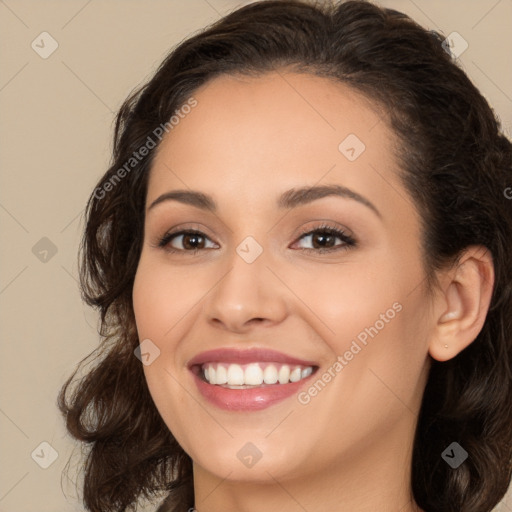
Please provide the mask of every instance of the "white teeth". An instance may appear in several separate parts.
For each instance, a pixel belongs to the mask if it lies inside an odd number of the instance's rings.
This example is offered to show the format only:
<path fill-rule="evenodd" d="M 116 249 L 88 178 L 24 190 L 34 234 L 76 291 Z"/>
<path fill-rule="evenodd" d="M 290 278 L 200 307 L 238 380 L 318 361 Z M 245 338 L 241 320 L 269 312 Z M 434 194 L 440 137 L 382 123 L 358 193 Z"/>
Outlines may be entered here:
<path fill-rule="evenodd" d="M 225 367 L 221 365 L 218 365 L 216 371 L 216 380 L 215 384 L 226 384 L 228 380 L 227 373 L 227 371 Z"/>
<path fill-rule="evenodd" d="M 290 377 L 289 377 L 291 382 L 295 382 L 301 379 L 301 368 L 299 367 L 295 367 L 290 373 Z"/>
<path fill-rule="evenodd" d="M 230 364 L 227 373 L 227 383 L 230 385 L 244 385 L 244 370 L 239 365 L 235 364 Z"/>
<path fill-rule="evenodd" d="M 231 387 L 260 386 L 263 384 L 286 384 L 290 382 L 296 382 L 307 377 L 313 373 L 313 367 L 309 366 L 307 367 L 295 365 L 290 368 L 289 365 L 277 363 L 258 363 L 256 362 L 243 365 L 223 363 L 208 363 L 203 365 L 202 369 L 205 380 L 211 384 L 222 385 L 225 387 Z"/>
<path fill-rule="evenodd" d="M 244 380 L 243 384 L 252 385 L 261 385 L 263 382 L 263 371 L 257 363 L 250 364 L 245 370 L 244 375 Z"/>
<path fill-rule="evenodd" d="M 304 369 L 303 369 L 301 373 L 301 379 L 303 379 L 307 377 L 312 374 L 313 369 L 311 368 L 313 367 L 308 367 Z"/>
<path fill-rule="evenodd" d="M 278 375 L 278 379 L 280 384 L 288 383 L 290 375 L 290 371 L 289 366 L 285 365 L 283 365 L 279 370 Z"/>
<path fill-rule="evenodd" d="M 263 379 L 264 383 L 269 384 L 275 384 L 278 380 L 278 375 L 277 368 L 273 365 L 268 365 L 265 369 L 263 373 Z"/>

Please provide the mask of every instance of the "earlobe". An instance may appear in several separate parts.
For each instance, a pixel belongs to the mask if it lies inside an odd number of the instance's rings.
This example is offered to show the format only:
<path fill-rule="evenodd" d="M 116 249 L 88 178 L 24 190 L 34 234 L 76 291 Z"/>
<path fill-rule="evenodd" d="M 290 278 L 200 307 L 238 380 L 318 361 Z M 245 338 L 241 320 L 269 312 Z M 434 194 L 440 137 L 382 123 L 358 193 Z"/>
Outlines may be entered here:
<path fill-rule="evenodd" d="M 484 247 L 479 246 L 466 249 L 455 268 L 450 269 L 447 275 L 448 282 L 441 297 L 443 301 L 442 312 L 439 317 L 435 319 L 434 334 L 430 341 L 429 352 L 432 357 L 439 361 L 445 361 L 454 357 L 472 343 L 480 332 L 484 324 L 490 304 L 494 282 L 494 269 L 490 252 Z"/>

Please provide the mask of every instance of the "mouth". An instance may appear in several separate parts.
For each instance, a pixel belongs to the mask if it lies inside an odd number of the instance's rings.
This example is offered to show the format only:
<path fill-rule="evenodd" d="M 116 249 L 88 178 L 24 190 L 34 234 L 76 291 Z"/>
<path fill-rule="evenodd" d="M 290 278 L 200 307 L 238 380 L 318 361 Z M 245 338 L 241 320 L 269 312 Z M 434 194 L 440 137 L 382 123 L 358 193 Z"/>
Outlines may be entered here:
<path fill-rule="evenodd" d="M 188 366 L 193 375 L 199 392 L 210 402 L 224 410 L 252 411 L 262 409 L 288 398 L 297 393 L 302 386 L 315 374 L 319 366 L 313 362 L 295 358 L 276 351 L 254 349 L 248 350 L 220 349 L 214 351 L 204 352 L 195 357 L 189 362 Z"/>
<path fill-rule="evenodd" d="M 271 385 L 284 385 L 302 380 L 312 375 L 318 367 L 314 366 L 291 365 L 274 362 L 254 362 L 242 365 L 234 363 L 215 362 L 192 366 L 192 372 L 200 377 L 204 382 L 230 389 L 248 389 Z"/>

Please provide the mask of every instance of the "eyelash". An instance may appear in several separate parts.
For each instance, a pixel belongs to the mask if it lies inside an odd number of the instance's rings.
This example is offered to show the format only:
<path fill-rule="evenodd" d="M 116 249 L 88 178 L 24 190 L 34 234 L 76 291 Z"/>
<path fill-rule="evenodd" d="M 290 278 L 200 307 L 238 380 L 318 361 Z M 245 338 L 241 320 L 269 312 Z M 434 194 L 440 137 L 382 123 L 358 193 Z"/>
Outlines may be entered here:
<path fill-rule="evenodd" d="M 341 239 L 344 243 L 343 245 L 330 248 L 321 248 L 317 249 L 305 248 L 299 250 L 324 254 L 341 250 L 346 250 L 357 245 L 356 240 L 338 228 L 336 228 L 326 224 L 323 224 L 313 229 L 303 230 L 300 234 L 298 240 L 302 239 L 304 236 L 319 233 L 331 235 Z M 198 235 L 204 238 L 208 238 L 205 234 L 200 231 L 193 229 L 187 229 L 174 232 L 166 233 L 158 242 L 158 247 L 162 248 L 171 253 L 188 253 L 193 256 L 203 249 L 196 249 L 191 250 L 171 248 L 169 245 L 173 238 L 182 235 Z"/>

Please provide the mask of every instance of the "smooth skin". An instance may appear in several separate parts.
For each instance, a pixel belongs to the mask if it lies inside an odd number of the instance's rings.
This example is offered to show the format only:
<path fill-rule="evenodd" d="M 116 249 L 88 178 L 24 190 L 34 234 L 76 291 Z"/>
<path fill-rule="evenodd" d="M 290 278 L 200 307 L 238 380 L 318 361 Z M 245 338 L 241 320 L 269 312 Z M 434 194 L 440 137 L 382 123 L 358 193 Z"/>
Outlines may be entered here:
<path fill-rule="evenodd" d="M 219 76 L 193 93 L 198 104 L 161 142 L 149 176 L 144 242 L 132 295 L 140 341 L 149 338 L 160 349 L 160 356 L 144 369 L 151 395 L 165 423 L 193 461 L 196 510 L 200 512 L 260 511 L 418 512 L 409 487 L 414 430 L 432 357 L 441 361 L 453 358 L 473 341 L 482 328 L 490 302 L 494 277 L 491 255 L 483 247 L 468 247 L 457 264 L 439 274 L 440 289 L 431 298 L 427 294 L 421 256 L 420 225 L 414 202 L 400 182 L 394 149 L 398 143 L 383 114 L 370 101 L 345 85 L 324 78 L 282 70 L 255 77 Z M 348 350 L 356 336 L 371 326 L 397 301 L 403 307 L 307 405 L 294 396 L 257 412 L 223 411 L 200 396 L 186 363 L 201 351 L 219 348 L 271 348 L 299 358 L 317 361 L 319 378 Z M 290 189 L 336 184 L 347 188 L 363 197 L 378 210 L 351 198 L 331 195 L 291 208 L 278 207 L 279 196 Z M 164 200 L 149 208 L 158 197 L 175 190 L 197 191 L 210 195 L 217 205 L 216 212 L 174 200 Z M 365 150 L 351 162 L 338 146 L 351 133 L 365 144 Z M 250 235 L 264 251 L 249 264 L 235 250 Z M 236 454 L 250 441 L 263 455 L 255 465 L 246 468 Z M 347 246 L 341 238 L 320 233 L 304 235 L 326 224 L 353 236 L 357 245 Z M 167 232 L 189 229 L 199 230 L 203 235 L 176 235 L 163 248 L 157 245 Z M 321 253 L 321 247 L 335 249 Z"/>

